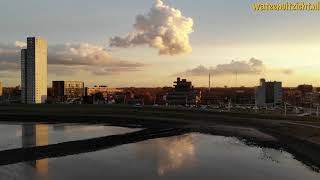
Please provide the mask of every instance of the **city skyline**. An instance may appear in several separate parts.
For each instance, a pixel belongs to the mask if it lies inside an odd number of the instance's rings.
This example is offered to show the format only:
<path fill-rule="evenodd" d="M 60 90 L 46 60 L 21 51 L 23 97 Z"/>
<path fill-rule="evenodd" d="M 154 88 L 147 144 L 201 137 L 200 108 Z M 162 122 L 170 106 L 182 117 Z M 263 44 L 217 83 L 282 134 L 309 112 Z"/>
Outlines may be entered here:
<path fill-rule="evenodd" d="M 151 1 L 139 0 L 130 7 L 123 5 L 130 1 L 122 0 L 118 2 L 102 2 L 90 3 L 83 1 L 77 1 L 78 7 L 74 7 L 68 1 L 58 14 L 50 10 L 44 11 L 45 7 L 53 6 L 60 2 L 37 2 L 41 16 L 31 11 L 28 18 L 20 16 L 29 6 L 37 3 L 32 1 L 28 3 L 0 2 L 0 18 L 4 23 L 2 33 L 6 35 L 0 37 L 0 78 L 4 86 L 14 86 L 20 84 L 19 50 L 25 46 L 23 40 L 30 35 L 39 36 L 48 40 L 49 47 L 48 68 L 48 84 L 55 80 L 80 80 L 91 86 L 98 84 L 103 84 L 115 87 L 126 87 L 130 86 L 145 87 L 172 86 L 172 80 L 178 76 L 192 80 L 195 86 L 208 87 L 208 73 L 212 73 L 212 86 L 256 86 L 260 78 L 282 81 L 284 86 L 294 87 L 300 84 L 312 84 L 319 87 L 317 71 L 320 67 L 320 63 L 316 61 L 320 56 L 318 52 L 319 47 L 317 31 L 320 27 L 316 22 L 319 14 L 311 12 L 252 12 L 250 1 L 229 3 L 224 3 L 220 0 L 212 1 L 203 0 L 196 3 L 189 0 L 182 2 L 176 0 L 166 1 Z M 175 17 L 176 21 L 184 23 L 186 28 L 182 27 L 178 32 L 182 32 L 184 38 L 175 37 L 182 45 L 177 49 L 182 51 L 165 51 L 163 47 L 176 47 L 176 44 L 165 44 L 159 45 L 154 37 L 149 37 L 145 33 L 141 41 L 129 41 L 131 37 L 126 34 L 136 34 L 137 17 L 152 18 L 152 13 L 158 6 L 162 10 L 166 7 L 174 7 L 176 11 L 167 10 L 169 17 Z M 6 21 L 4 19 L 14 15 L 7 10 L 9 6 L 16 7 L 18 11 L 17 18 Z M 86 8 L 96 10 L 85 17 L 81 13 Z M 71 11 L 78 19 L 67 16 Z M 119 37 L 121 41 L 112 41 L 115 37 Z M 220 10 L 227 8 L 231 10 L 226 12 Z M 25 27 L 23 23 L 35 25 Z M 181 16 L 175 14 L 179 9 Z M 111 18 L 117 16 L 117 21 Z M 305 32 L 302 37 L 301 31 Z M 139 40 L 138 36 L 133 36 Z"/>
<path fill-rule="evenodd" d="M 247 0 L 237 1 L 215 0 L 121 0 L 114 1 L 98 0 L 53 0 L 49 1 L 31 0 L 24 1 L 12 0 L 0 0 L 0 180 L 75 179 L 165 179 L 169 180 L 214 179 L 230 180 L 237 179 L 260 180 L 279 179 L 297 179 L 319 180 L 320 174 L 320 76 L 318 72 L 320 68 L 320 38 L 319 34 L 320 1 L 288 0 Z"/>

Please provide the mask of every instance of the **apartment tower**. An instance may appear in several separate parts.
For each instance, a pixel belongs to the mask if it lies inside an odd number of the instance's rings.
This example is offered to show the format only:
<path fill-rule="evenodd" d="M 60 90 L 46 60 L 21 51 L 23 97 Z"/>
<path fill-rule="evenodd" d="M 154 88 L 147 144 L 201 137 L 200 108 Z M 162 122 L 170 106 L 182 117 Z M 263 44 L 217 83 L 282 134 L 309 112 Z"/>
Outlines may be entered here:
<path fill-rule="evenodd" d="M 27 37 L 27 48 L 21 50 L 21 87 L 22 91 L 21 93 L 22 103 L 29 104 L 36 104 L 45 103 L 47 96 L 47 51 L 48 47 L 47 42 L 45 39 L 37 37 Z"/>
<path fill-rule="evenodd" d="M 2 96 L 3 92 L 2 82 L 0 80 L 0 98 Z"/>

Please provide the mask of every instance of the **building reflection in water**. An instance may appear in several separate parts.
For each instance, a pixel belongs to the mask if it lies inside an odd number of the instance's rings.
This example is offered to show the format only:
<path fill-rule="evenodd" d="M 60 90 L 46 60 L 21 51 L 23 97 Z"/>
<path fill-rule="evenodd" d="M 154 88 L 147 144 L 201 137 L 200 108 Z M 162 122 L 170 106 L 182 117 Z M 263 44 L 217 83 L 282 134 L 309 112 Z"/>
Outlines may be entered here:
<path fill-rule="evenodd" d="M 22 126 L 22 146 L 24 147 L 28 147 L 41 146 L 48 145 L 48 125 L 42 124 L 25 124 L 23 125 Z M 28 164 L 34 167 L 38 175 L 45 176 L 48 174 L 48 159 L 41 159 L 43 160 L 39 160 L 28 162 Z"/>
<path fill-rule="evenodd" d="M 161 176 L 167 173 L 175 171 L 181 169 L 189 167 L 195 163 L 195 149 L 194 144 L 193 135 L 181 135 L 183 136 L 178 136 L 166 138 L 150 140 L 149 142 L 144 142 L 138 143 L 138 154 L 144 158 L 153 161 L 157 167 L 157 173 Z M 41 146 L 48 145 L 49 141 L 48 136 L 49 126 L 44 124 L 22 124 L 22 147 L 28 147 Z M 26 163 L 30 168 L 30 164 L 36 171 L 36 174 L 42 177 L 48 177 L 48 159 L 39 160 L 28 162 Z M 61 130 L 66 130 L 64 126 Z M 54 127 L 59 129 L 60 127 Z"/>
<path fill-rule="evenodd" d="M 156 139 L 146 143 L 139 143 L 138 150 L 139 155 L 144 158 L 155 162 L 157 167 L 157 173 L 161 176 L 173 171 L 180 169 L 185 168 L 194 164 L 195 162 L 195 149 L 193 141 L 193 135 L 181 135 L 183 136 L 169 137 L 171 138 Z"/>

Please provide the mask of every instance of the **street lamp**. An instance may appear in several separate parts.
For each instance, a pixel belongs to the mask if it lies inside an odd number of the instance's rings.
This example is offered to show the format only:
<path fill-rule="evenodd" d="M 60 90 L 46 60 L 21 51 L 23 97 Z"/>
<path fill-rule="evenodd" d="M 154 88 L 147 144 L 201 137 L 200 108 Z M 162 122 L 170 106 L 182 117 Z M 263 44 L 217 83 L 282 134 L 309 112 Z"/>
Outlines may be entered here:
<path fill-rule="evenodd" d="M 284 115 L 287 116 L 287 104 L 288 103 L 284 102 Z"/>

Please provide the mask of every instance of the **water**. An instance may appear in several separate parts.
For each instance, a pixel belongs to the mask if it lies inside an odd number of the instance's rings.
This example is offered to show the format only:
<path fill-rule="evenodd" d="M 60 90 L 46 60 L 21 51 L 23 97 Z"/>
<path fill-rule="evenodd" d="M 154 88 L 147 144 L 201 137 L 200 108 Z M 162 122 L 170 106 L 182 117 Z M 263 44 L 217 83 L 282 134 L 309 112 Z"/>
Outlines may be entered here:
<path fill-rule="evenodd" d="M 36 124 L 32 123 L 14 124 L 8 124 L 0 123 L 0 150 L 6 150 L 16 148 L 20 148 L 23 146 L 31 146 L 52 144 L 70 141 L 80 140 L 87 139 L 104 136 L 120 134 L 132 132 L 139 130 L 140 129 L 134 129 L 118 127 L 107 126 L 101 125 L 88 125 L 66 124 Z"/>
<path fill-rule="evenodd" d="M 87 153 L 57 158 L 45 159 L 2 166 L 0 166 L 0 179 L 12 180 L 10 179 L 26 180 L 30 179 L 63 180 L 78 179 L 76 180 L 130 179 L 138 180 L 145 179 L 169 179 L 167 180 L 179 179 L 192 180 L 196 179 L 207 180 L 218 179 L 222 180 L 241 179 L 245 180 L 256 179 L 262 180 L 279 179 L 284 180 L 288 179 L 293 180 L 297 179 L 319 180 L 320 174 L 314 171 L 295 159 L 290 153 L 269 148 L 262 148 L 255 146 L 249 146 L 235 138 L 191 133 L 185 135 L 149 140 L 132 144 L 123 145 L 108 149 Z M 106 127 L 105 133 L 115 134 L 113 127 Z M 68 130 L 63 128 L 57 136 L 64 134 L 68 136 Z M 86 136 L 79 132 L 80 139 Z M 96 133 L 88 132 L 90 136 Z M 51 129 L 51 134 L 56 134 Z"/>

